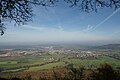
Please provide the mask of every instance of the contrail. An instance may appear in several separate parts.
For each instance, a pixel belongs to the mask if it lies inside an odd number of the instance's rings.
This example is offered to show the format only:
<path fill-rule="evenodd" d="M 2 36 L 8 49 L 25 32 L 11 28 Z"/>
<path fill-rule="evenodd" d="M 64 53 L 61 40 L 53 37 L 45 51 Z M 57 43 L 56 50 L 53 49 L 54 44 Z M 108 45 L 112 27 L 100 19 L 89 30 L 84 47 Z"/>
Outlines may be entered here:
<path fill-rule="evenodd" d="M 35 27 L 34 25 L 34 27 L 29 25 L 25 25 L 22 27 L 27 28 L 29 28 L 30 29 L 42 31 L 44 29 L 46 28 L 39 27 Z"/>
<path fill-rule="evenodd" d="M 49 31 L 61 30 L 57 28 L 53 28 L 49 27 L 51 28 L 47 27 L 37 27 L 29 25 L 25 25 L 21 27 L 26 28 L 39 31 L 45 32 L 44 31 L 46 32 Z M 62 27 L 60 27 L 61 29 L 62 31 Z"/>
<path fill-rule="evenodd" d="M 86 28 L 81 31 L 86 32 L 87 32 L 91 31 L 94 27 L 90 25 L 88 25 L 87 28 Z"/>
<path fill-rule="evenodd" d="M 59 30 L 63 31 L 63 28 L 60 23 L 58 27 L 59 29 Z"/>
<path fill-rule="evenodd" d="M 120 8 L 115 11 L 110 15 L 98 24 L 92 29 L 94 30 L 103 24 L 108 20 L 115 14 L 120 10 Z"/>
<path fill-rule="evenodd" d="M 57 28 L 61 31 L 65 30 L 64 29 L 61 24 L 60 17 L 59 19 L 58 15 L 54 9 L 52 9 L 53 12 L 56 18 L 57 18 L 58 26 Z"/>

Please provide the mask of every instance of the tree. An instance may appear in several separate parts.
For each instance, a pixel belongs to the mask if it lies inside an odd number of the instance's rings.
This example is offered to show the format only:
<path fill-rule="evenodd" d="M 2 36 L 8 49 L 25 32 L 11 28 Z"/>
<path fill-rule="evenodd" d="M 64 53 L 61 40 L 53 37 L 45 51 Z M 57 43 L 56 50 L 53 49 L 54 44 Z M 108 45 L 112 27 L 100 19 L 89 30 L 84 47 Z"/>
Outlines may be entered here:
<path fill-rule="evenodd" d="M 32 19 L 33 13 L 32 6 L 35 5 L 46 7 L 50 7 L 55 5 L 57 3 L 61 1 L 62 1 L 62 0 L 0 0 L 0 34 L 3 35 L 6 28 L 5 29 L 4 22 L 8 20 L 11 22 L 12 21 L 16 22 L 14 23 L 20 25 L 22 24 L 23 26 L 24 24 Z M 77 7 L 81 9 L 82 11 L 89 12 L 93 11 L 98 12 L 96 11 L 100 8 L 110 7 L 114 7 L 116 9 L 120 8 L 120 0 L 63 0 L 64 2 L 65 2 L 71 7 Z"/>
<path fill-rule="evenodd" d="M 99 67 L 101 68 L 97 68 L 97 71 L 93 71 L 93 74 L 92 72 L 91 76 L 89 80 L 119 80 L 120 79 L 120 75 L 119 71 L 114 70 L 113 67 L 108 64 L 103 64 Z"/>
<path fill-rule="evenodd" d="M 79 69 L 75 68 L 70 68 L 71 72 L 72 70 L 73 76 L 73 80 L 82 80 L 83 76 L 85 76 L 84 73 L 84 68 L 77 68 Z"/>

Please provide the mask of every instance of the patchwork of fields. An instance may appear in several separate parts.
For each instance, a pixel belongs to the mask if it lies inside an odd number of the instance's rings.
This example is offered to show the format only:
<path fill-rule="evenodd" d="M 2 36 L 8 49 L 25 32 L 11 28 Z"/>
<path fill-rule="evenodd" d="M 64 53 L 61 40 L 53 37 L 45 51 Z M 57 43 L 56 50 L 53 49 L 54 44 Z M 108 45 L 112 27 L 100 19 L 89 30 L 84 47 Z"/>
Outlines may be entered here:
<path fill-rule="evenodd" d="M 100 56 L 96 58 L 84 58 L 72 57 L 68 55 L 64 54 L 45 54 L 47 55 L 34 56 L 28 55 L 24 56 L 10 57 L 4 57 L 0 58 L 0 70 L 1 74 L 8 73 L 13 73 L 27 71 L 31 71 L 46 70 L 55 68 L 60 67 L 72 67 L 76 68 L 83 67 L 87 69 L 91 68 L 95 68 L 94 69 L 98 67 L 102 64 L 107 63 L 114 67 L 116 69 L 120 69 L 120 60 L 109 56 Z M 114 54 L 118 54 L 116 53 L 114 52 Z"/>

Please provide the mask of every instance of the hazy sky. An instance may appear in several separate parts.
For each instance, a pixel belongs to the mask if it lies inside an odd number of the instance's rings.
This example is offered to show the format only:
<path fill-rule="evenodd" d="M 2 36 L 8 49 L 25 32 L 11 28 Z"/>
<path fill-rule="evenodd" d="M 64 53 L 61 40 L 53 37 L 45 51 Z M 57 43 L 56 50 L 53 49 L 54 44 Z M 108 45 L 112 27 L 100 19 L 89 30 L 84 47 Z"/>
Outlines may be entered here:
<path fill-rule="evenodd" d="M 65 4 L 61 3 L 57 5 L 59 6 L 47 8 L 40 7 L 36 7 L 34 8 L 34 12 L 33 21 L 27 23 L 27 25 L 21 26 L 14 26 L 14 23 L 6 23 L 7 31 L 6 29 L 5 35 L 1 36 L 0 37 L 0 44 L 6 44 L 19 43 L 21 44 L 22 42 L 27 43 L 32 42 L 32 43 L 36 42 L 34 43 L 40 42 L 38 43 L 47 42 L 59 42 L 80 43 L 84 44 L 85 43 L 97 44 L 112 43 L 120 43 L 120 9 L 116 10 L 109 8 L 104 9 L 100 9 L 97 13 L 95 12 L 88 13 L 80 11 L 78 8 L 69 8 L 68 5 L 63 5 Z"/>

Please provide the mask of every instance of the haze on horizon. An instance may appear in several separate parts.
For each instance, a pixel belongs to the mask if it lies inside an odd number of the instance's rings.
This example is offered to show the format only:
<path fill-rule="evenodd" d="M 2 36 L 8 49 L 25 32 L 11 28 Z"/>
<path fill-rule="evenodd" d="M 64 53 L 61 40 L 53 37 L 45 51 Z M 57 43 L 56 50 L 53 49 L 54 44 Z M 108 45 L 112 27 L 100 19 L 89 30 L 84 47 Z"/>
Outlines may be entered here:
<path fill-rule="evenodd" d="M 7 23 L 6 28 L 7 26 L 7 32 L 6 30 L 5 35 L 1 36 L 0 41 L 0 45 L 22 44 L 27 44 L 54 43 L 69 43 L 90 44 L 100 45 L 101 44 L 109 44 L 120 43 L 120 22 L 119 24 L 120 18 L 120 9 L 115 10 L 110 8 L 100 9 L 99 10 L 97 13 L 93 12 L 89 13 L 83 12 L 78 9 L 74 8 L 71 8 L 66 5 L 63 4 L 65 3 L 61 3 L 57 5 L 59 6 L 54 7 L 46 8 L 48 9 L 41 7 L 34 7 L 34 12 L 35 16 L 33 16 L 33 21 L 29 22 L 25 25 L 18 26 L 14 26 L 14 24 L 13 22 L 8 24 L 8 22 L 5 23 Z"/>

